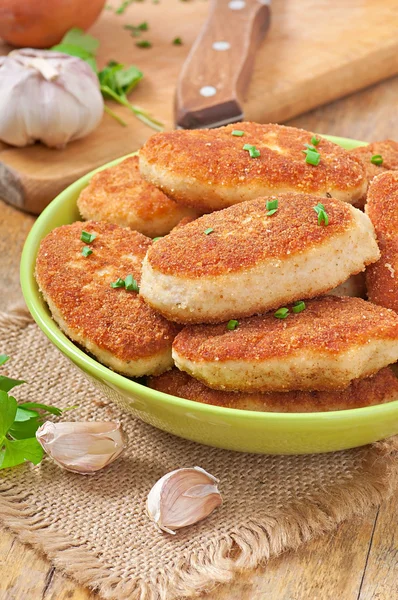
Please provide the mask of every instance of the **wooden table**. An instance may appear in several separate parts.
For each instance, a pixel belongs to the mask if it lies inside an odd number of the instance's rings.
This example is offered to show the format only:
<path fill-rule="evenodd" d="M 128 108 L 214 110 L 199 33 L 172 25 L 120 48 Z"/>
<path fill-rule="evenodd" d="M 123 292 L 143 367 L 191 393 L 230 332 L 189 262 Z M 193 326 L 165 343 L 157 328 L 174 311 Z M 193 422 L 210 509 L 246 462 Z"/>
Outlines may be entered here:
<path fill-rule="evenodd" d="M 394 498 L 365 516 L 341 525 L 336 531 L 310 543 L 295 553 L 289 553 L 269 562 L 265 567 L 239 577 L 232 586 L 220 587 L 203 598 L 208 600 L 398 600 L 398 508 Z M 398 77 L 294 119 L 290 124 L 315 131 L 370 141 L 390 137 L 398 140 Z M 0 566 L 3 588 L 8 586 L 6 594 L 0 600 L 99 600 L 97 596 L 65 577 L 42 556 L 18 542 L 10 532 L 0 531 Z M 4 310 L 21 300 L 18 271 L 19 257 L 25 237 L 34 219 L 6 205 L 0 201 L 0 276 L 2 283 L 2 293 L 0 297 L 0 310 Z"/>

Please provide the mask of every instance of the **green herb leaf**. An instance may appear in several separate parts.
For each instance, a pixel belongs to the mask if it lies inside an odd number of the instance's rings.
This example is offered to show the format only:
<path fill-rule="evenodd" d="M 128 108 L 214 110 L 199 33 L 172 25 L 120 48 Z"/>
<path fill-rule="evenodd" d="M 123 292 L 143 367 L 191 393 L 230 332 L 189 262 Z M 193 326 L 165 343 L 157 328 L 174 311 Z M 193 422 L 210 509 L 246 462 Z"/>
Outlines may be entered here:
<path fill-rule="evenodd" d="M 18 380 L 4 376 L 0 376 L 0 389 L 1 391 L 8 392 L 15 387 L 23 384 L 27 382 L 22 380 Z"/>
<path fill-rule="evenodd" d="M 115 14 L 117 14 L 119 15 L 124 13 L 127 7 L 131 4 L 133 0 L 124 0 L 118 8 L 116 9 Z"/>
<path fill-rule="evenodd" d="M 137 282 L 133 277 L 132 275 L 128 275 L 125 279 L 125 289 L 128 291 L 133 291 L 138 293 L 139 291 L 139 286 Z"/>
<path fill-rule="evenodd" d="M 4 354 L 0 354 L 0 366 L 4 365 L 9 359 L 9 356 Z"/>
<path fill-rule="evenodd" d="M 208 228 L 204 230 L 204 234 L 207 235 L 211 234 L 214 230 L 215 229 L 208 227 L 210 228 Z"/>
<path fill-rule="evenodd" d="M 8 431 L 7 438 L 18 439 L 25 439 L 35 437 L 36 432 L 38 428 L 42 425 L 43 419 L 37 417 L 36 419 L 31 419 L 27 421 L 19 422 L 15 421 Z"/>
<path fill-rule="evenodd" d="M 313 146 L 317 146 L 321 140 L 315 136 L 314 135 L 311 139 L 311 144 L 312 142 Z"/>
<path fill-rule="evenodd" d="M 17 409 L 17 403 L 14 397 L 8 395 L 5 391 L 0 391 L 0 447 L 5 436 L 7 432 L 12 425 L 14 421 Z"/>
<path fill-rule="evenodd" d="M 322 203 L 318 203 L 315 207 L 313 207 L 314 211 L 317 213 L 318 217 L 318 225 L 321 225 L 323 222 L 326 227 L 328 225 L 329 221 L 324 205 Z"/>
<path fill-rule="evenodd" d="M 155 242 L 159 240 L 160 238 L 161 240 L 163 236 L 160 236 L 153 238 L 152 242 Z"/>
<path fill-rule="evenodd" d="M 116 281 L 111 283 L 110 286 L 113 288 L 120 288 L 125 287 L 125 282 L 123 279 L 119 278 Z"/>
<path fill-rule="evenodd" d="M 65 34 L 60 43 L 73 46 L 78 47 L 95 56 L 99 46 L 99 41 L 92 36 L 86 33 L 80 28 L 72 28 Z"/>
<path fill-rule="evenodd" d="M 88 246 L 84 246 L 81 253 L 84 257 L 87 257 L 93 253 L 93 252 Z"/>
<path fill-rule="evenodd" d="M 54 406 L 33 402 L 25 402 L 27 403 L 22 403 L 18 405 L 19 408 L 30 409 L 38 409 L 53 415 L 60 416 L 65 410 L 69 410 L 73 407 L 66 409 L 62 410 Z"/>
<path fill-rule="evenodd" d="M 278 199 L 274 199 L 266 202 L 267 216 L 271 216 L 277 212 L 278 208 Z"/>
<path fill-rule="evenodd" d="M 183 44 L 182 39 L 179 37 L 177 37 L 173 39 L 172 44 L 175 45 L 179 45 L 179 46 Z"/>
<path fill-rule="evenodd" d="M 239 325 L 239 324 L 238 320 L 230 320 L 227 324 L 227 329 L 231 331 L 236 329 Z"/>
<path fill-rule="evenodd" d="M 292 312 L 295 313 L 299 313 L 305 310 L 306 306 L 304 301 L 299 301 L 295 303 L 294 304 L 292 307 Z"/>
<path fill-rule="evenodd" d="M 244 136 L 245 132 L 241 130 L 233 130 L 231 133 L 233 136 L 240 137 Z"/>
<path fill-rule="evenodd" d="M 146 40 L 139 40 L 141 41 L 137 41 L 135 45 L 140 48 L 150 48 L 152 47 L 152 43 L 150 41 Z"/>
<path fill-rule="evenodd" d="M 34 436 L 32 438 L 17 440 L 7 440 L 6 437 L 3 441 L 3 447 L 0 453 L 0 467 L 2 469 L 16 466 L 27 461 L 37 464 L 42 460 L 44 452 L 41 446 Z"/>
<path fill-rule="evenodd" d="M 96 238 L 96 234 L 94 233 L 92 234 L 88 232 L 84 231 L 82 231 L 80 240 L 84 242 L 85 243 L 92 243 L 92 241 Z"/>
<path fill-rule="evenodd" d="M 319 164 L 320 160 L 320 155 L 317 151 L 316 149 L 307 148 L 307 149 L 302 152 L 306 154 L 306 163 L 316 166 Z"/>
<path fill-rule="evenodd" d="M 383 163 L 383 159 L 381 155 L 373 155 L 370 160 L 372 164 L 378 165 L 382 165 Z"/>
<path fill-rule="evenodd" d="M 289 312 L 289 309 L 285 307 L 281 307 L 283 308 L 279 308 L 274 314 L 275 317 L 280 319 L 284 319 L 288 316 Z"/>
<path fill-rule="evenodd" d="M 16 416 L 15 417 L 14 421 L 17 422 L 25 422 L 38 417 L 38 413 L 34 411 L 24 408 L 20 406 L 17 406 Z"/>
<path fill-rule="evenodd" d="M 254 145 L 246 144 L 243 147 L 243 149 L 248 151 L 251 158 L 254 158 L 260 156 L 260 152 Z"/>

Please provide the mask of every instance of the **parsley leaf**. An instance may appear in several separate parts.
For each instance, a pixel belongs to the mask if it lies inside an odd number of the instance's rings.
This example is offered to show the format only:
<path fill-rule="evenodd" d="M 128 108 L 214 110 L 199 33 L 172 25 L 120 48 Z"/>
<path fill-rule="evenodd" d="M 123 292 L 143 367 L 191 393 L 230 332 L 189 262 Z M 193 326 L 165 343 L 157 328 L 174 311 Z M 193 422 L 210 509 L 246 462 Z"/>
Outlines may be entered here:
<path fill-rule="evenodd" d="M 42 460 L 44 452 L 41 446 L 36 439 L 36 437 L 17 440 L 9 440 L 5 438 L 3 441 L 4 446 L 0 453 L 0 468 L 6 468 L 13 467 L 28 461 L 37 464 Z"/>
<path fill-rule="evenodd" d="M 105 99 L 112 99 L 130 110 L 141 121 L 156 131 L 163 131 L 163 124 L 150 116 L 147 112 L 129 102 L 127 96 L 136 86 L 143 76 L 143 73 L 134 65 L 127 67 L 123 64 L 115 61 L 110 61 L 105 68 L 98 72 L 96 61 L 96 55 L 99 44 L 98 40 L 92 36 L 85 33 L 80 29 L 74 28 L 67 32 L 59 44 L 50 49 L 54 51 L 59 51 L 83 59 L 91 66 L 98 77 L 100 86 L 101 93 Z M 121 125 L 126 126 L 125 122 L 106 105 L 103 110 L 117 120 Z M 137 30 L 144 31 L 148 28 L 146 21 L 137 26 Z M 123 5 L 115 12 L 118 13 L 123 8 L 129 4 Z"/>
<path fill-rule="evenodd" d="M 8 394 L 12 388 L 25 382 L 21 380 L 12 379 L 5 376 L 0 376 L 0 469 L 12 467 L 28 461 L 37 464 L 41 461 L 43 454 L 42 447 L 36 439 L 36 432 L 42 423 L 44 414 L 49 413 L 57 416 L 63 413 L 59 408 L 35 402 L 22 403 L 18 405 L 16 399 Z M 6 355 L 0 355 L 0 365 L 4 364 L 8 358 Z"/>

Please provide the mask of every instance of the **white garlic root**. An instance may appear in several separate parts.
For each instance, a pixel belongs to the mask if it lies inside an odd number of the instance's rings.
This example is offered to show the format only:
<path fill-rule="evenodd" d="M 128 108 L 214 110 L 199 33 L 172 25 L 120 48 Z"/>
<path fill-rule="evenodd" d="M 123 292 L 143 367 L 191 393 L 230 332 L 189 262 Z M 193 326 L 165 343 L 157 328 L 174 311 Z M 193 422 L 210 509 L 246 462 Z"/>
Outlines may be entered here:
<path fill-rule="evenodd" d="M 13 51 L 7 56 L 0 58 L 0 140 L 12 145 L 21 147 L 40 141 L 50 147 L 62 148 L 70 141 L 84 137 L 96 128 L 101 120 L 105 108 L 97 77 L 89 65 L 81 59 L 58 52 L 26 48 Z"/>
<path fill-rule="evenodd" d="M 177 469 L 165 475 L 156 483 L 148 494 L 147 503 L 147 511 L 149 516 L 161 530 L 175 535 L 177 529 L 193 524 L 209 516 L 217 506 L 222 505 L 222 498 L 217 487 L 218 480 L 200 467 Z"/>
<path fill-rule="evenodd" d="M 118 458 L 125 446 L 125 440 L 119 423 L 115 422 L 65 422 L 55 423 L 47 421 L 36 431 L 36 437 L 46 453 L 60 466 L 65 469 L 76 473 L 89 474 L 104 468 Z"/>

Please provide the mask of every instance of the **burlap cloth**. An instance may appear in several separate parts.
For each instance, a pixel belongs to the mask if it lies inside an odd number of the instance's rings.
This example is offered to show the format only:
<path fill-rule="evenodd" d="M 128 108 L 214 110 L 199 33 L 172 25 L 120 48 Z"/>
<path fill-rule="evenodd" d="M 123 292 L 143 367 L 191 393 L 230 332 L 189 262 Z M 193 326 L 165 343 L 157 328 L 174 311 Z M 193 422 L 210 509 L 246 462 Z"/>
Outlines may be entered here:
<path fill-rule="evenodd" d="M 69 420 L 120 419 L 128 436 L 128 448 L 124 455 L 110 467 L 95 475 L 86 476 L 65 472 L 47 458 L 37 467 L 24 466 L 0 472 L 0 513 L 4 523 L 24 541 L 45 552 L 55 565 L 81 583 L 94 589 L 106 599 L 155 600 L 192 596 L 219 582 L 229 582 L 238 569 L 254 567 L 269 557 L 298 546 L 313 537 L 330 530 L 343 520 L 365 511 L 388 496 L 396 486 L 398 472 L 397 439 L 354 450 L 324 455 L 292 456 L 267 456 L 233 453 L 188 442 L 157 430 L 121 412 L 100 394 L 46 339 L 23 309 L 8 314 L 0 313 L 0 331 L 1 351 L 13 357 L 6 365 L 11 376 L 26 379 L 29 383 L 15 390 L 19 400 L 49 402 L 61 407 L 78 403 L 79 408 L 65 417 Z M 145 504 L 147 493 L 160 476 L 175 468 L 200 465 L 219 478 L 224 504 L 203 522 L 181 531 L 175 536 L 159 533 L 146 515 Z"/>

